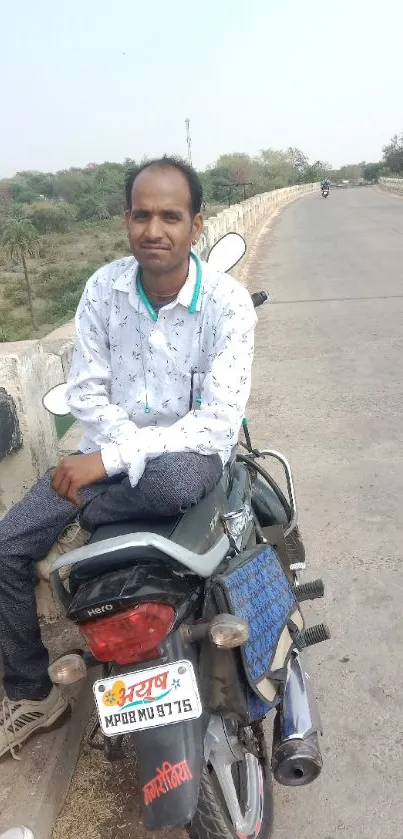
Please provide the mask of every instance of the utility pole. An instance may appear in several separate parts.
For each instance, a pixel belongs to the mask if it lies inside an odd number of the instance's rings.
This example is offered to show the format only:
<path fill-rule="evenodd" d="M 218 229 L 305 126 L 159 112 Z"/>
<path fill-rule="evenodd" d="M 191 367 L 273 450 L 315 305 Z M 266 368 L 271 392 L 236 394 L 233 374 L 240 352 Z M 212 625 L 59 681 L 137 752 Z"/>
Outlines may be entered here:
<path fill-rule="evenodd" d="M 190 119 L 188 118 L 187 117 L 185 121 L 186 131 L 187 149 L 188 151 L 187 158 L 188 156 L 188 162 L 191 167 L 192 163 L 191 146 L 190 123 Z"/>

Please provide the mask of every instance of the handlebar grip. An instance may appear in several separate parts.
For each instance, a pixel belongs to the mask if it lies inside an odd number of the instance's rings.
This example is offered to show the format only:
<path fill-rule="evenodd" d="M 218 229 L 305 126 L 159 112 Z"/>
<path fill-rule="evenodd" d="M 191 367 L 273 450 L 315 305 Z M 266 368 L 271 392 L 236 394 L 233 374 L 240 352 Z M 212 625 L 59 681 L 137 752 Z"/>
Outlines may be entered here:
<path fill-rule="evenodd" d="M 251 293 L 251 296 L 254 307 L 256 308 L 263 304 L 268 300 L 269 296 L 269 295 L 266 291 L 262 290 L 263 291 Z"/>

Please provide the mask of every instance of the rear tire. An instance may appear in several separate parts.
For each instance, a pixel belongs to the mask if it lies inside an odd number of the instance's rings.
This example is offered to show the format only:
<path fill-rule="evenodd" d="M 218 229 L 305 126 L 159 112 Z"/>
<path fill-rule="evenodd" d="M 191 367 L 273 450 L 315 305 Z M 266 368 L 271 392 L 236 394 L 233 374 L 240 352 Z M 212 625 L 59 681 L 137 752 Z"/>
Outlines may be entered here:
<path fill-rule="evenodd" d="M 259 778 L 259 797 L 255 815 L 252 819 L 254 823 L 245 828 L 248 832 L 237 831 L 231 819 L 216 775 L 211 764 L 204 765 L 202 775 L 197 809 L 192 822 L 188 827 L 188 833 L 191 839 L 269 839 L 272 833 L 273 821 L 273 800 L 272 777 L 270 768 L 254 755 L 248 754 L 249 759 Z M 246 790 L 245 784 L 246 772 L 246 755 L 244 760 L 234 765 L 239 781 L 239 798 L 241 809 Z"/>

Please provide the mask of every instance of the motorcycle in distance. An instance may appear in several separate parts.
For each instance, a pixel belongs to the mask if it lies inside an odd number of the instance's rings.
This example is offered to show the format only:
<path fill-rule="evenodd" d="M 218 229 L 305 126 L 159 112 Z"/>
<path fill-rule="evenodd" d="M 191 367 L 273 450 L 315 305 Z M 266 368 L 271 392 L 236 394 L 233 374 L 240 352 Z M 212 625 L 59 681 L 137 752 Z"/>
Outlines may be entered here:
<path fill-rule="evenodd" d="M 283 785 L 298 786 L 313 782 L 323 768 L 319 742 L 321 723 L 311 681 L 305 666 L 303 648 L 331 637 L 325 624 L 305 628 L 300 603 L 324 595 L 322 580 L 299 584 L 298 573 L 305 568 L 305 553 L 298 528 L 296 499 L 292 474 L 287 458 L 275 450 L 253 448 L 247 422 L 242 423 L 245 439 L 234 452 L 219 485 L 195 507 L 173 518 L 125 522 L 99 527 L 85 546 L 64 555 L 52 565 L 52 586 L 69 619 L 78 623 L 86 648 L 67 652 L 48 667 L 54 684 L 70 684 L 86 677 L 91 667 L 103 667 L 93 686 L 96 715 L 88 743 L 104 752 L 106 759 L 124 758 L 124 742 L 130 738 L 138 757 L 142 811 L 145 827 L 152 831 L 182 825 L 193 839 L 267 839 L 271 834 L 273 818 L 272 776 Z M 247 250 L 243 237 L 230 232 L 214 245 L 207 260 L 218 270 L 229 271 Z M 65 385 L 58 385 L 44 397 L 44 405 L 54 415 L 67 415 L 69 410 L 64 400 Z M 269 757 L 263 726 L 265 715 L 275 713 L 272 750 Z M 284 493 L 263 463 L 277 462 L 285 474 Z M 256 307 L 268 300 L 267 292 L 251 294 Z"/>
<path fill-rule="evenodd" d="M 326 185 L 322 185 L 321 189 L 322 195 L 323 198 L 327 198 L 329 196 L 330 188 L 330 187 Z"/>

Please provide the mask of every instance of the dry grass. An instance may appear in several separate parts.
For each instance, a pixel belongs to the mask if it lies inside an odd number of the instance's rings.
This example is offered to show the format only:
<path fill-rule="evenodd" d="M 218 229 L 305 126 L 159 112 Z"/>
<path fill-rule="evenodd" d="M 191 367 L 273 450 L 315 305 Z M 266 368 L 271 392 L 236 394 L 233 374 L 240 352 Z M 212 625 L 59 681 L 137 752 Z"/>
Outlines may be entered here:
<path fill-rule="evenodd" d="M 102 752 L 95 752 L 86 745 L 79 760 L 67 799 L 54 827 L 52 839 L 154 839 L 186 839 L 187 834 L 185 830 L 168 828 L 151 833 L 146 830 L 142 816 L 140 800 L 137 755 L 132 743 L 127 739 L 123 748 L 122 759 L 109 763 Z"/>
<path fill-rule="evenodd" d="M 92 270 L 104 264 L 129 253 L 123 219 L 115 218 L 85 227 L 77 227 L 69 233 L 61 234 L 50 234 L 40 237 L 39 246 L 40 254 L 38 258 L 28 260 L 28 269 L 35 292 L 35 310 L 39 326 L 38 330 L 32 331 L 26 305 L 22 270 L 19 265 L 10 265 L 4 254 L 0 252 L 0 340 L 19 340 L 29 338 L 40 338 L 72 316 L 75 306 L 75 299 L 70 300 L 70 305 L 55 307 L 56 311 L 52 310 L 52 302 L 58 301 L 68 289 L 62 282 L 56 293 L 44 294 L 41 284 L 41 276 L 44 271 L 54 268 L 62 275 L 64 271 L 68 272 L 70 281 L 72 270 L 76 269 L 78 274 L 89 277 Z"/>
<path fill-rule="evenodd" d="M 102 826 L 111 819 L 118 817 L 115 795 L 108 790 L 110 780 L 114 772 L 113 764 L 107 762 L 103 754 L 85 747 L 79 759 L 66 802 L 55 824 L 51 839 L 100 839 Z"/>

